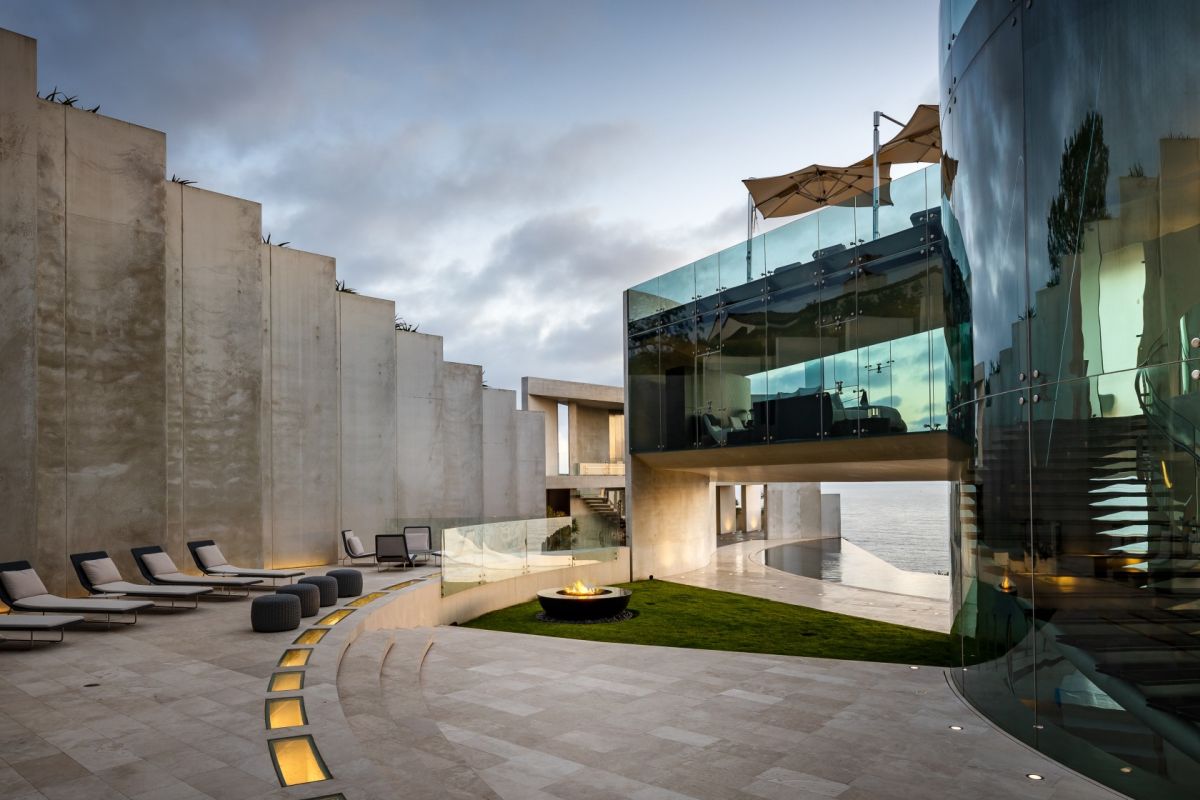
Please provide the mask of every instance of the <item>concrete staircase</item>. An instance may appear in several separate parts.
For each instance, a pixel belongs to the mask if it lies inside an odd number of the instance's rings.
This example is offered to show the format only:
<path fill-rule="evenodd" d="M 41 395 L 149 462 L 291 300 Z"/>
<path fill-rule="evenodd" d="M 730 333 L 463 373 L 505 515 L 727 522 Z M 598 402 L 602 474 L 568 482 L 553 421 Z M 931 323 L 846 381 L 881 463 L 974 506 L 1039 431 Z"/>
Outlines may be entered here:
<path fill-rule="evenodd" d="M 580 499 L 587 505 L 591 512 L 603 518 L 611 525 L 624 529 L 625 525 L 625 519 L 618 510 L 607 498 L 603 492 L 593 492 L 586 490 L 580 490 Z"/>

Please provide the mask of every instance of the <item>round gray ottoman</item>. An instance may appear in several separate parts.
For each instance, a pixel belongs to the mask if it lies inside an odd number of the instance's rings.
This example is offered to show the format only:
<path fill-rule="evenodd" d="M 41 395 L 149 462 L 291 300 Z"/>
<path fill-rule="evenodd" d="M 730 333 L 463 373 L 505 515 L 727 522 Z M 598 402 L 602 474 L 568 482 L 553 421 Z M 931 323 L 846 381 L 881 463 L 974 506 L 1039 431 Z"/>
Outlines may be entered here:
<path fill-rule="evenodd" d="M 338 597 L 356 597 L 362 595 L 363 585 L 362 573 L 355 569 L 335 569 L 327 572 L 327 576 L 335 578 L 338 585 Z"/>
<path fill-rule="evenodd" d="M 253 630 L 257 632 L 277 632 L 294 630 L 300 626 L 301 606 L 299 597 L 289 594 L 275 594 L 255 597 L 251 606 L 251 619 Z"/>
<path fill-rule="evenodd" d="M 283 586 L 276 589 L 277 594 L 295 595 L 300 601 L 301 617 L 310 617 L 315 615 L 319 612 L 320 604 L 320 590 L 317 586 L 306 583 L 297 583 Z"/>
<path fill-rule="evenodd" d="M 335 578 L 326 576 L 312 576 L 302 578 L 297 582 L 301 584 L 307 584 L 315 586 L 319 589 L 319 602 L 322 607 L 336 604 L 338 596 L 338 582 Z"/>

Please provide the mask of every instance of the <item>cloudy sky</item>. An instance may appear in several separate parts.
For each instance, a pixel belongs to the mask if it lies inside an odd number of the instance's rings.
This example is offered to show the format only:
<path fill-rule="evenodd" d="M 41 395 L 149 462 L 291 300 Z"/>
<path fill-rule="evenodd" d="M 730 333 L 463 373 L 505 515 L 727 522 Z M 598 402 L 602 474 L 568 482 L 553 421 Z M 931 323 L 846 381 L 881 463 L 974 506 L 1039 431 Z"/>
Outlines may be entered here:
<path fill-rule="evenodd" d="M 617 384 L 621 381 L 621 290 L 745 238 L 744 177 L 774 175 L 811 163 L 848 163 L 869 153 L 873 109 L 904 119 L 918 102 L 937 102 L 937 0 L 897 3 L 886 0 L 711 2 L 704 0 L 369 2 L 118 0 L 0 0 L 0 25 L 39 39 L 39 87 L 66 91 L 102 113 L 164 131 L 168 134 L 168 170 L 209 189 L 262 202 L 265 231 L 295 247 L 336 256 L 339 276 L 359 292 L 396 300 L 397 312 L 425 332 L 444 335 L 447 359 L 483 364 L 489 385 L 516 389 L 523 374 Z"/>

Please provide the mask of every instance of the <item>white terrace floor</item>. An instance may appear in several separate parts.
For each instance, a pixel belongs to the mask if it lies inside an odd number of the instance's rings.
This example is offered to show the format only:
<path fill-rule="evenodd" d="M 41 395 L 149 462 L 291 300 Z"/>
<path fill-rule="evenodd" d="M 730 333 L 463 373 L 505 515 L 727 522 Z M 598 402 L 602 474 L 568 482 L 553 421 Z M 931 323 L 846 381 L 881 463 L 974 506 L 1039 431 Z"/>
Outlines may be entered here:
<path fill-rule="evenodd" d="M 313 646 L 302 691 L 267 695 L 267 680 L 298 632 L 256 635 L 248 630 L 248 601 L 204 603 L 198 611 L 146 617 L 132 629 L 69 631 L 64 645 L 0 652 L 0 798 L 140 799 L 322 798 L 341 791 L 348 800 L 375 798 L 503 798 L 507 800 L 683 800 L 967 798 L 1113 798 L 1112 794 L 1067 772 L 987 726 L 949 690 L 942 670 L 893 665 L 593 643 L 455 628 L 379 629 L 379 620 L 430 587 L 423 584 L 397 590 L 358 610 Z M 281 790 L 268 755 L 267 739 L 311 732 L 334 779 Z M 268 695 L 304 697 L 309 725 L 280 731 L 265 731 L 263 704 Z M 367 571 L 367 589 L 378 589 L 414 575 Z M 1023 777 L 1031 771 L 1046 776 L 1037 784 Z"/>

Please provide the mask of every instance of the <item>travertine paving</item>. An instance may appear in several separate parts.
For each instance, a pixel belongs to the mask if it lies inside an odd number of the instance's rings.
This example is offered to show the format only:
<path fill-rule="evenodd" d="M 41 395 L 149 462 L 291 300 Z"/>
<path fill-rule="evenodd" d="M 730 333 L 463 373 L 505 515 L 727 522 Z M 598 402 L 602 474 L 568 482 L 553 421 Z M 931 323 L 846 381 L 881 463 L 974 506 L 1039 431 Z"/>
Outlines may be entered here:
<path fill-rule="evenodd" d="M 302 694 L 307 700 L 309 725 L 267 733 L 262 716 L 268 678 L 297 633 L 250 633 L 247 600 L 206 602 L 195 612 L 149 615 L 133 628 L 70 630 L 64 645 L 0 652 L 0 797 L 6 800 L 79 799 L 189 800 L 259 798 L 309 800 L 340 791 L 349 800 L 397 797 L 526 800 L 773 798 L 1047 798 L 1055 800 L 1114 797 L 991 729 L 951 692 L 940 669 L 595 643 L 447 627 L 391 631 L 369 621 L 416 599 L 419 592 L 403 589 L 359 610 L 315 645 Z M 269 737 L 312 733 L 335 779 L 282 790 L 266 751 Z M 374 590 L 432 570 L 380 574 L 366 569 L 366 589 Z M 1047 780 L 1034 784 L 1023 775 L 1038 772 Z"/>
<path fill-rule="evenodd" d="M 665 578 L 671 581 L 699 587 L 716 589 L 940 632 L 949 632 L 952 621 L 949 602 L 921 597 L 860 588 L 800 576 L 767 567 L 763 562 L 762 551 L 767 548 L 800 540 L 752 540 L 720 547 L 708 565 L 701 569 Z"/>

